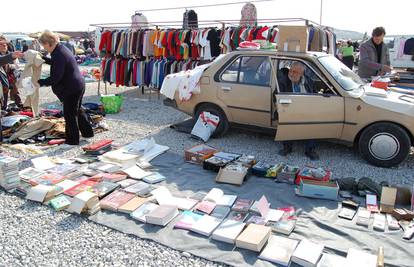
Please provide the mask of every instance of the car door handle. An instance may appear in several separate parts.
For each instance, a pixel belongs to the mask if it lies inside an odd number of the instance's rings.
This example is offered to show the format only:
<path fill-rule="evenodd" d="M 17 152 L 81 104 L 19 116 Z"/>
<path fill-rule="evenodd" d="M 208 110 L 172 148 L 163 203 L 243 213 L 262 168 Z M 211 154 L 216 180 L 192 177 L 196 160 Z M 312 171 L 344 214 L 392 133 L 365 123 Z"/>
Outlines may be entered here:
<path fill-rule="evenodd" d="M 224 91 L 230 91 L 233 89 L 230 87 L 224 86 L 220 88 Z"/>
<path fill-rule="evenodd" d="M 292 102 L 292 100 L 290 99 L 280 99 L 279 102 L 281 104 L 291 104 Z"/>

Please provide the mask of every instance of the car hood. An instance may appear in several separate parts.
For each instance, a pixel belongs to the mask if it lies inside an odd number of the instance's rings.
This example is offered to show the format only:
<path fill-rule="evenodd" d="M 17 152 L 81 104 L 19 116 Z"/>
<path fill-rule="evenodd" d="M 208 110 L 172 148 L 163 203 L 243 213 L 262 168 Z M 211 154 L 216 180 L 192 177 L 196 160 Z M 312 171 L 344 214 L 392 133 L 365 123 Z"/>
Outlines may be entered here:
<path fill-rule="evenodd" d="M 394 91 L 386 91 L 382 89 L 375 88 L 368 85 L 364 87 L 363 93 L 359 97 L 362 101 L 370 105 L 395 112 L 407 115 L 414 117 L 414 90 L 412 95 Z"/>

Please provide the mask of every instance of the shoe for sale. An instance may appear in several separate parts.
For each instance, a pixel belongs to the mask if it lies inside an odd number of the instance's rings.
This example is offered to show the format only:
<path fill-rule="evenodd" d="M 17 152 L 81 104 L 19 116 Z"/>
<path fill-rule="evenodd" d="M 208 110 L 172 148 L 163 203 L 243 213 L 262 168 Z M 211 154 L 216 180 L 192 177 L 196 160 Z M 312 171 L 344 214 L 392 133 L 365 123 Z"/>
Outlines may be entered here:
<path fill-rule="evenodd" d="M 314 161 L 315 160 L 319 160 L 319 156 L 316 152 L 316 151 L 312 149 L 313 150 L 309 150 L 305 151 L 305 155 L 310 159 Z"/>

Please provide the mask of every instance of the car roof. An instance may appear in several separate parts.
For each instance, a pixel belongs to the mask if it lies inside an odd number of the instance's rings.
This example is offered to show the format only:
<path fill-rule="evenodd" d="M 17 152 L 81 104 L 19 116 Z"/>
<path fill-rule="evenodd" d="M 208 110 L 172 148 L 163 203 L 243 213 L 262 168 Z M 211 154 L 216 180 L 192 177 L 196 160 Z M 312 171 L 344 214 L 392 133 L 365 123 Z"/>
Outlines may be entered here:
<path fill-rule="evenodd" d="M 277 56 L 297 57 L 302 58 L 310 58 L 308 57 L 318 58 L 322 56 L 326 56 L 329 54 L 322 52 L 309 51 L 305 53 L 303 52 L 288 52 L 273 50 L 237 50 L 227 54 L 231 56 L 234 55 L 256 55 Z"/>

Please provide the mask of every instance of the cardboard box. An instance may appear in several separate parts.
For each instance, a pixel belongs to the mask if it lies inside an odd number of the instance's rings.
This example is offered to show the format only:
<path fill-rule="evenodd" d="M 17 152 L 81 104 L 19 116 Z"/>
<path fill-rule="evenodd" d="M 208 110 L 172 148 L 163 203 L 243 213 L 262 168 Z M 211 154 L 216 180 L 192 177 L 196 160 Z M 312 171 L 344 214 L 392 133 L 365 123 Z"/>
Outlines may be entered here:
<path fill-rule="evenodd" d="M 332 200 L 336 200 L 338 199 L 339 187 L 336 182 L 330 181 L 320 181 L 306 180 L 302 180 L 300 186 L 297 191 L 297 194 L 301 196 L 308 197 L 323 199 Z"/>
<path fill-rule="evenodd" d="M 199 164 L 203 164 L 204 160 L 205 160 L 213 156 L 213 154 L 219 152 L 216 148 L 203 144 L 199 145 L 197 145 L 187 150 L 185 150 L 185 159 L 187 162 Z"/>
<path fill-rule="evenodd" d="M 386 213 L 392 213 L 394 209 L 397 193 L 397 188 L 387 187 L 382 187 L 382 190 L 380 204 L 380 211 Z"/>
<path fill-rule="evenodd" d="M 297 52 L 306 53 L 308 46 L 308 38 L 309 34 L 307 26 L 284 26 L 280 25 L 279 28 L 278 51 L 293 52 Z"/>
<path fill-rule="evenodd" d="M 327 182 L 331 179 L 332 175 L 331 171 L 323 169 L 320 169 L 308 166 L 305 166 L 305 167 L 301 169 L 297 175 L 297 177 L 295 182 L 298 186 L 301 182 L 301 180 L 306 180 L 323 181 Z M 317 176 L 317 174 L 321 171 L 323 171 L 323 176 Z"/>
<path fill-rule="evenodd" d="M 216 182 L 219 183 L 225 183 L 237 185 L 241 185 L 243 183 L 248 172 L 248 168 L 245 167 L 240 165 L 238 165 L 232 164 L 220 169 L 218 174 L 216 177 Z"/>

